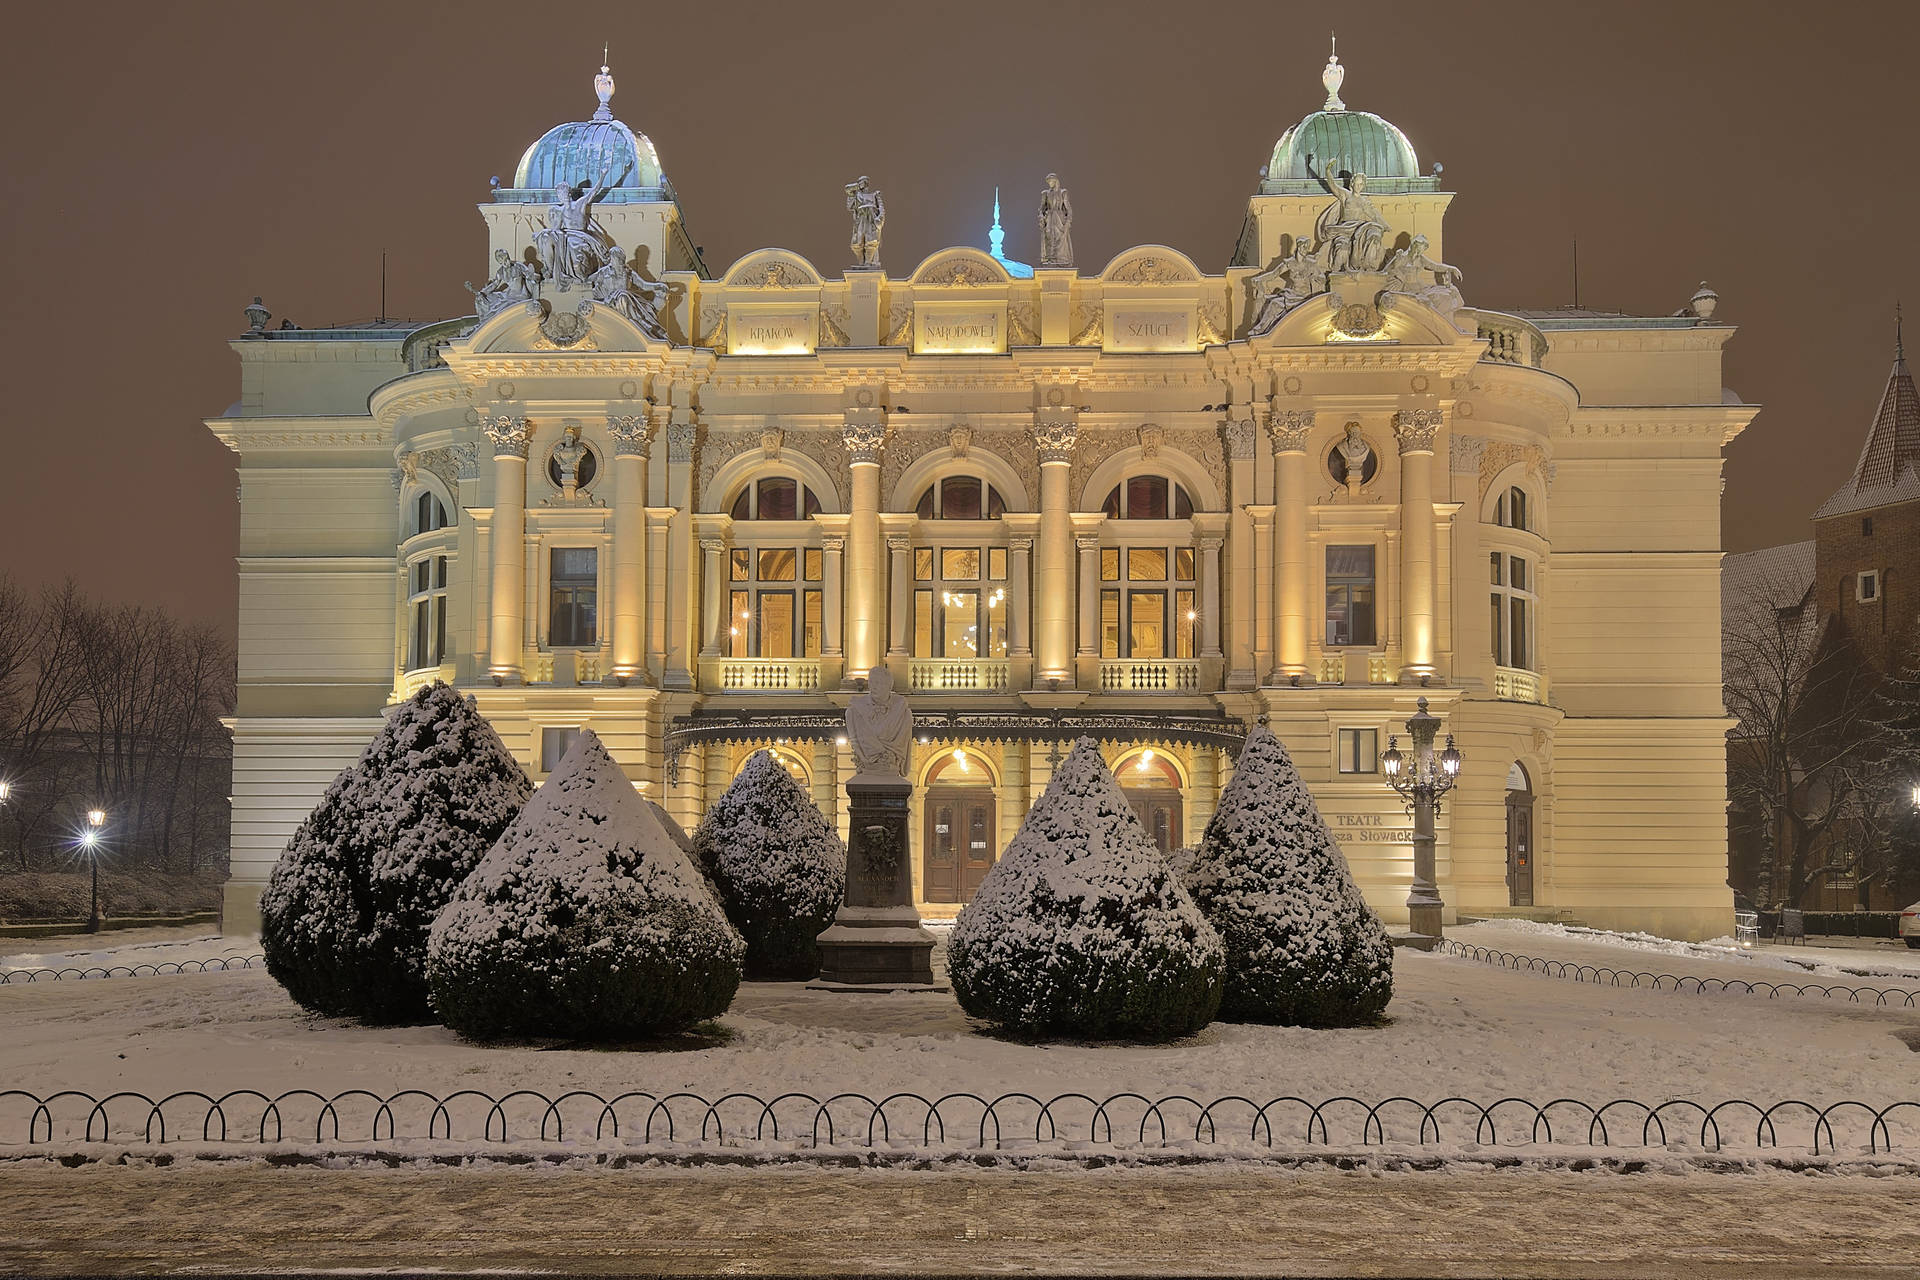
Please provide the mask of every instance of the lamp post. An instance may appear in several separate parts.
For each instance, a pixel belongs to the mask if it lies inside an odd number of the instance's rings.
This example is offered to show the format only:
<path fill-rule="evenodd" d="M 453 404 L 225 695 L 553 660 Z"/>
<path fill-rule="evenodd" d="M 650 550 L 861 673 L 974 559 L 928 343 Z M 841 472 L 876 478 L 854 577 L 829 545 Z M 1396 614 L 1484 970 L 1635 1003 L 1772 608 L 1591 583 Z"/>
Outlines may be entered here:
<path fill-rule="evenodd" d="M 100 932 L 102 921 L 100 911 L 98 869 L 99 847 L 106 815 L 103 810 L 95 808 L 86 813 L 87 827 L 81 838 L 82 845 L 87 853 L 91 869 L 91 909 L 85 932 L 94 933 Z"/>
<path fill-rule="evenodd" d="M 1412 746 L 1411 758 L 1403 757 L 1393 736 L 1381 763 L 1390 784 L 1408 802 L 1414 821 L 1414 872 L 1408 900 L 1410 933 L 1433 939 L 1441 938 L 1443 902 L 1437 890 L 1435 864 L 1435 818 L 1439 799 L 1454 787 L 1463 761 L 1449 733 L 1444 750 L 1436 757 L 1434 744 L 1441 721 L 1428 712 L 1428 699 L 1420 697 L 1415 714 L 1405 722 Z"/>

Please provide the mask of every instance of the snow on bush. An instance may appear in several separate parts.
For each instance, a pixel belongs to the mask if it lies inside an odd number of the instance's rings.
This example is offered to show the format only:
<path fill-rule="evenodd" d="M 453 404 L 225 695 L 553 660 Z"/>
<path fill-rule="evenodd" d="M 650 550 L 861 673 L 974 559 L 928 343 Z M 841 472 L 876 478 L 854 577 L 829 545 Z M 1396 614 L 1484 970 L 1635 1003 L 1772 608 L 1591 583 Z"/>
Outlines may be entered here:
<path fill-rule="evenodd" d="M 609 1040 L 680 1030 L 726 1011 L 738 987 L 744 946 L 686 855 L 592 732 L 583 730 L 555 770 L 459 890 L 434 925 L 427 949 L 433 1005 L 448 1026 L 469 1037 L 546 1036 Z"/>
<path fill-rule="evenodd" d="M 831 924 L 844 896 L 847 854 L 844 843 L 786 769 L 767 751 L 752 754 L 730 786 L 710 808 L 692 837 L 705 871 L 712 877 L 727 916 L 747 941 L 746 974 L 751 979 L 806 979 L 817 975 L 821 963 L 816 937 Z"/>
<path fill-rule="evenodd" d="M 531 788 L 525 774 L 471 700 L 436 682 L 396 707 L 355 764 L 340 774 L 293 836 L 272 872 L 262 899 L 262 943 L 269 972 L 300 1004 L 321 1014 L 354 1016 L 381 1024 L 430 1018 L 425 968 L 427 933 L 440 909 L 524 805 Z"/>
<path fill-rule="evenodd" d="M 1213 1019 L 1221 998 L 1225 949 L 1138 821 L 1092 739 L 1083 737 L 1060 766 L 1007 849 L 956 922 L 948 949 L 948 970 L 958 1001 L 968 1013 L 1022 1033 L 1164 1040 L 1192 1033 Z"/>
<path fill-rule="evenodd" d="M 1356 1025 L 1374 1019 L 1386 1006 L 1392 995 L 1392 950 L 1383 925 L 1358 892 L 1347 864 L 1282 744 L 1268 729 L 1258 726 L 1249 737 L 1185 877 L 1188 888 L 1227 946 L 1227 978 L 1219 1016 L 1225 1020 L 1324 1027 Z"/>

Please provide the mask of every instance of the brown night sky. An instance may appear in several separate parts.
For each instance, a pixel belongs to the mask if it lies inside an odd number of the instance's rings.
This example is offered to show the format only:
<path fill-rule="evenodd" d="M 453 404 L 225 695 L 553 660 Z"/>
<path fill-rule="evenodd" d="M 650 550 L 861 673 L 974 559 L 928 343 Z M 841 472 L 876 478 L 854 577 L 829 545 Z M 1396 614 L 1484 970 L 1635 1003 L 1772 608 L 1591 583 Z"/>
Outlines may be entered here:
<path fill-rule="evenodd" d="M 588 115 L 602 38 L 611 43 L 618 116 L 653 139 L 715 270 L 749 249 L 780 243 L 837 273 L 846 256 L 842 183 L 867 172 L 888 197 L 885 261 L 899 275 L 937 246 L 984 241 L 993 186 L 1002 187 L 1011 257 L 1034 258 L 1033 199 L 1050 168 L 1071 186 L 1083 271 L 1133 243 L 1164 242 L 1221 271 L 1257 175 L 1280 131 L 1320 104 L 1328 6 L 1278 2 L 908 5 L 771 4 L 478 3 L 17 5 L 8 13 L 4 164 L 6 465 L 0 472 L 0 567 L 31 583 L 72 574 L 97 597 L 151 603 L 231 627 L 236 513 L 231 458 L 199 424 L 238 397 L 238 364 L 226 345 L 253 294 L 304 326 L 368 317 L 378 309 L 380 251 L 389 252 L 389 314 L 430 320 L 465 310 L 462 280 L 485 272 L 483 225 L 472 207 L 545 128 Z M 1920 193 L 1913 83 L 1920 4 L 1622 3 L 1604 4 L 1359 4 L 1338 21 L 1348 103 L 1396 121 L 1457 193 L 1446 247 L 1472 303 L 1500 308 L 1568 303 L 1573 239 L 1579 238 L 1583 305 L 1658 314 L 1679 308 L 1704 276 L 1722 293 L 1720 318 L 1738 326 L 1726 381 L 1767 410 L 1730 450 L 1724 526 L 1729 551 L 1809 536 L 1806 516 L 1847 475 L 1886 376 L 1895 296 L 1920 303 L 1912 241 Z"/>

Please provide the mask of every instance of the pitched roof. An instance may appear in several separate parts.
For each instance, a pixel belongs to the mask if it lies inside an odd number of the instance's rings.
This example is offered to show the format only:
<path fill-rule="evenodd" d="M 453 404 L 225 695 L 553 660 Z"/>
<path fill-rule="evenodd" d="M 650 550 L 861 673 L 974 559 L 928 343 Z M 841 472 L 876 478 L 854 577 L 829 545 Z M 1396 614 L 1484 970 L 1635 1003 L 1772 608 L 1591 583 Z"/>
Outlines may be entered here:
<path fill-rule="evenodd" d="M 1808 540 L 1749 552 L 1723 555 L 1721 573 L 1723 619 L 1737 615 L 1744 607 L 1757 606 L 1780 609 L 1802 606 L 1813 584 L 1816 565 L 1814 540 Z"/>
<path fill-rule="evenodd" d="M 1815 520 L 1920 499 L 1920 396 L 1906 362 L 1897 322 L 1895 360 L 1885 391 L 1852 476 L 1814 514 Z"/>

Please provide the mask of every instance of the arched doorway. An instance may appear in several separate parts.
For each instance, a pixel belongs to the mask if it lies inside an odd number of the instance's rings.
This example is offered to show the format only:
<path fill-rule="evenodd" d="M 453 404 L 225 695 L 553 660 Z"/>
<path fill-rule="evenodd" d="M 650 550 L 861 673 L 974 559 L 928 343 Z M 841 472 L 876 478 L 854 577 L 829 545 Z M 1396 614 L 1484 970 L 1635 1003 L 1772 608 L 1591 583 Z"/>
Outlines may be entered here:
<path fill-rule="evenodd" d="M 1180 777 L 1170 762 L 1151 747 L 1122 760 L 1116 776 L 1132 808 L 1159 850 L 1164 854 L 1181 847 L 1183 840 L 1183 803 Z"/>
<path fill-rule="evenodd" d="M 922 881 L 923 900 L 932 903 L 968 903 L 997 857 L 996 804 L 992 781 L 984 766 L 961 747 L 944 755 L 929 772 L 925 797 Z"/>
<path fill-rule="evenodd" d="M 1530 907 L 1534 905 L 1534 849 L 1533 814 L 1535 798 L 1531 791 L 1530 780 L 1524 767 L 1516 761 L 1510 769 L 1506 782 L 1507 876 L 1511 906 Z"/>

